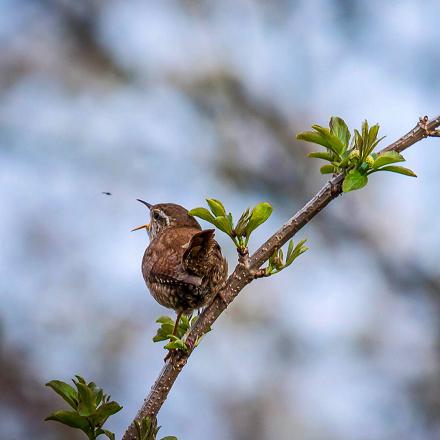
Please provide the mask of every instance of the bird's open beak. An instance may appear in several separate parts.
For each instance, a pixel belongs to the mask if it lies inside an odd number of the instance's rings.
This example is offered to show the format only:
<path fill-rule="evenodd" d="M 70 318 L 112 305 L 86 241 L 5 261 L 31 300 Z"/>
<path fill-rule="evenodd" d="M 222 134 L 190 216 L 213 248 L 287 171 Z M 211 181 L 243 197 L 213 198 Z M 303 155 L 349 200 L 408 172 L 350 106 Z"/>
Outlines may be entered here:
<path fill-rule="evenodd" d="M 148 232 L 150 229 L 150 224 L 146 224 L 135 228 L 131 230 L 132 232 L 135 231 L 140 230 L 145 228 Z M 151 209 L 152 205 L 142 200 L 138 199 L 135 199 L 138 201 L 143 204 L 149 209 Z"/>
<path fill-rule="evenodd" d="M 150 224 L 146 224 L 135 228 L 131 230 L 131 232 L 143 229 L 145 228 L 148 232 L 150 229 Z"/>
<path fill-rule="evenodd" d="M 152 205 L 140 199 L 135 199 L 138 201 L 143 204 L 149 209 L 151 209 Z"/>

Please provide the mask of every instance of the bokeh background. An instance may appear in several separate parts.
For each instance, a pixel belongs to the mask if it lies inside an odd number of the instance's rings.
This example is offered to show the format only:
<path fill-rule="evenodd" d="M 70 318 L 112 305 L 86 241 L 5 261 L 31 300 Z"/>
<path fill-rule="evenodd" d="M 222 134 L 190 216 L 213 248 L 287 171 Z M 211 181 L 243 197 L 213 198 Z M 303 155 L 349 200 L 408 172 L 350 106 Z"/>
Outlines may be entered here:
<path fill-rule="evenodd" d="M 63 402 L 43 384 L 50 379 L 68 380 L 78 373 L 104 387 L 125 408 L 109 421 L 119 438 L 138 409 L 163 363 L 164 350 L 150 340 L 156 329 L 155 319 L 165 311 L 147 294 L 139 267 L 147 239 L 146 234 L 129 231 L 146 220 L 146 210 L 134 200 L 139 196 L 152 203 L 172 201 L 190 208 L 203 204 L 205 196 L 220 198 L 235 215 L 260 201 L 271 201 L 275 214 L 254 236 L 253 250 L 325 183 L 317 160 L 305 159 L 311 146 L 295 141 L 295 134 L 315 123 L 325 125 L 332 114 L 341 116 L 354 128 L 364 120 L 379 122 L 390 143 L 413 127 L 421 114 L 437 115 L 440 107 L 439 1 L 282 0 L 160 1 L 130 0 L 0 0 L 0 438 L 11 439 L 76 439 L 82 436 L 55 423 L 41 421 L 48 413 L 63 406 Z M 336 200 L 297 236 L 309 239 L 310 250 L 290 269 L 273 278 L 257 281 L 244 290 L 207 336 L 179 378 L 159 417 L 162 435 L 176 435 L 181 440 L 262 440 L 283 439 L 326 440 L 439 439 L 440 435 L 440 333 L 439 140 L 427 138 L 406 152 L 408 164 L 419 176 L 418 180 L 387 173 L 376 174 L 367 188 Z M 236 258 L 232 245 L 219 232 L 218 237 L 233 267 Z"/>

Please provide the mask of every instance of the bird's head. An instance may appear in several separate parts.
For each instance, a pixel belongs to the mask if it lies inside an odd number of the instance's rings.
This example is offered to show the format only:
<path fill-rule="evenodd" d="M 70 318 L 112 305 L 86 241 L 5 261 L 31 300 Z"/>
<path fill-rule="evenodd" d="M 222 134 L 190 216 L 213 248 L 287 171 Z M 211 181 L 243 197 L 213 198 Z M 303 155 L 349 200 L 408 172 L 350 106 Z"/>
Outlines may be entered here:
<path fill-rule="evenodd" d="M 169 228 L 176 227 L 192 227 L 201 230 L 201 227 L 195 218 L 189 215 L 186 209 L 179 205 L 171 203 L 165 203 L 152 205 L 142 200 L 136 199 L 141 203 L 145 205 L 150 211 L 150 223 L 135 228 L 131 231 L 146 229 L 151 240 L 152 240 L 163 231 Z"/>

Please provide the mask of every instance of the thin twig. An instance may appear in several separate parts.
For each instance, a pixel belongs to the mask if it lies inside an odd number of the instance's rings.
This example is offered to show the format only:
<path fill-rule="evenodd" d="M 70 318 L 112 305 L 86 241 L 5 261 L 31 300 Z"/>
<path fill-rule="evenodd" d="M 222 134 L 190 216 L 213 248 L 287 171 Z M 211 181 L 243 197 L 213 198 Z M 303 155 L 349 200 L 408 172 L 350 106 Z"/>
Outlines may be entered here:
<path fill-rule="evenodd" d="M 196 341 L 207 331 L 226 308 L 230 304 L 246 285 L 253 281 L 258 270 L 270 257 L 275 249 L 279 249 L 328 204 L 342 193 L 343 174 L 335 176 L 300 210 L 292 217 L 276 232 L 250 257 L 245 259 L 246 265 L 241 261 L 227 280 L 221 291 L 221 297 L 217 296 L 210 305 L 206 307 L 187 337 L 191 341 Z M 145 416 L 156 417 L 169 392 L 180 372 L 185 365 L 194 348 L 190 348 L 187 352 L 177 351 L 164 366 L 145 401 L 135 418 L 124 434 L 123 440 L 136 440 L 134 421 L 141 421 Z M 410 131 L 399 139 L 382 150 L 387 151 L 393 150 L 400 152 L 429 136 L 436 136 L 436 130 L 440 125 L 440 115 L 429 122 L 427 117 L 421 118 L 419 123 Z"/>

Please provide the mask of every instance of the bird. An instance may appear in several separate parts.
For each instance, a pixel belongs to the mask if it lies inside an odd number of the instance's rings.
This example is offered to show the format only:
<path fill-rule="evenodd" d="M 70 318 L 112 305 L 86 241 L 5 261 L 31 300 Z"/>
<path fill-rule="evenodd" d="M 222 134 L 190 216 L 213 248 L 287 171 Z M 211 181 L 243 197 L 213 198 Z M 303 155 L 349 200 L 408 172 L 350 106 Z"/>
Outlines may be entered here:
<path fill-rule="evenodd" d="M 150 242 L 144 253 L 141 268 L 144 280 L 152 296 L 158 303 L 167 308 L 172 309 L 177 313 L 173 334 L 177 334 L 178 325 L 182 314 L 189 315 L 196 309 L 201 309 L 212 301 L 226 280 L 228 269 L 227 261 L 222 254 L 221 247 L 214 238 L 215 230 L 209 229 L 203 230 L 197 220 L 182 206 L 172 203 L 161 203 L 153 205 L 142 200 L 136 199 L 148 208 L 151 222 L 135 228 L 131 231 L 146 229 Z"/>

